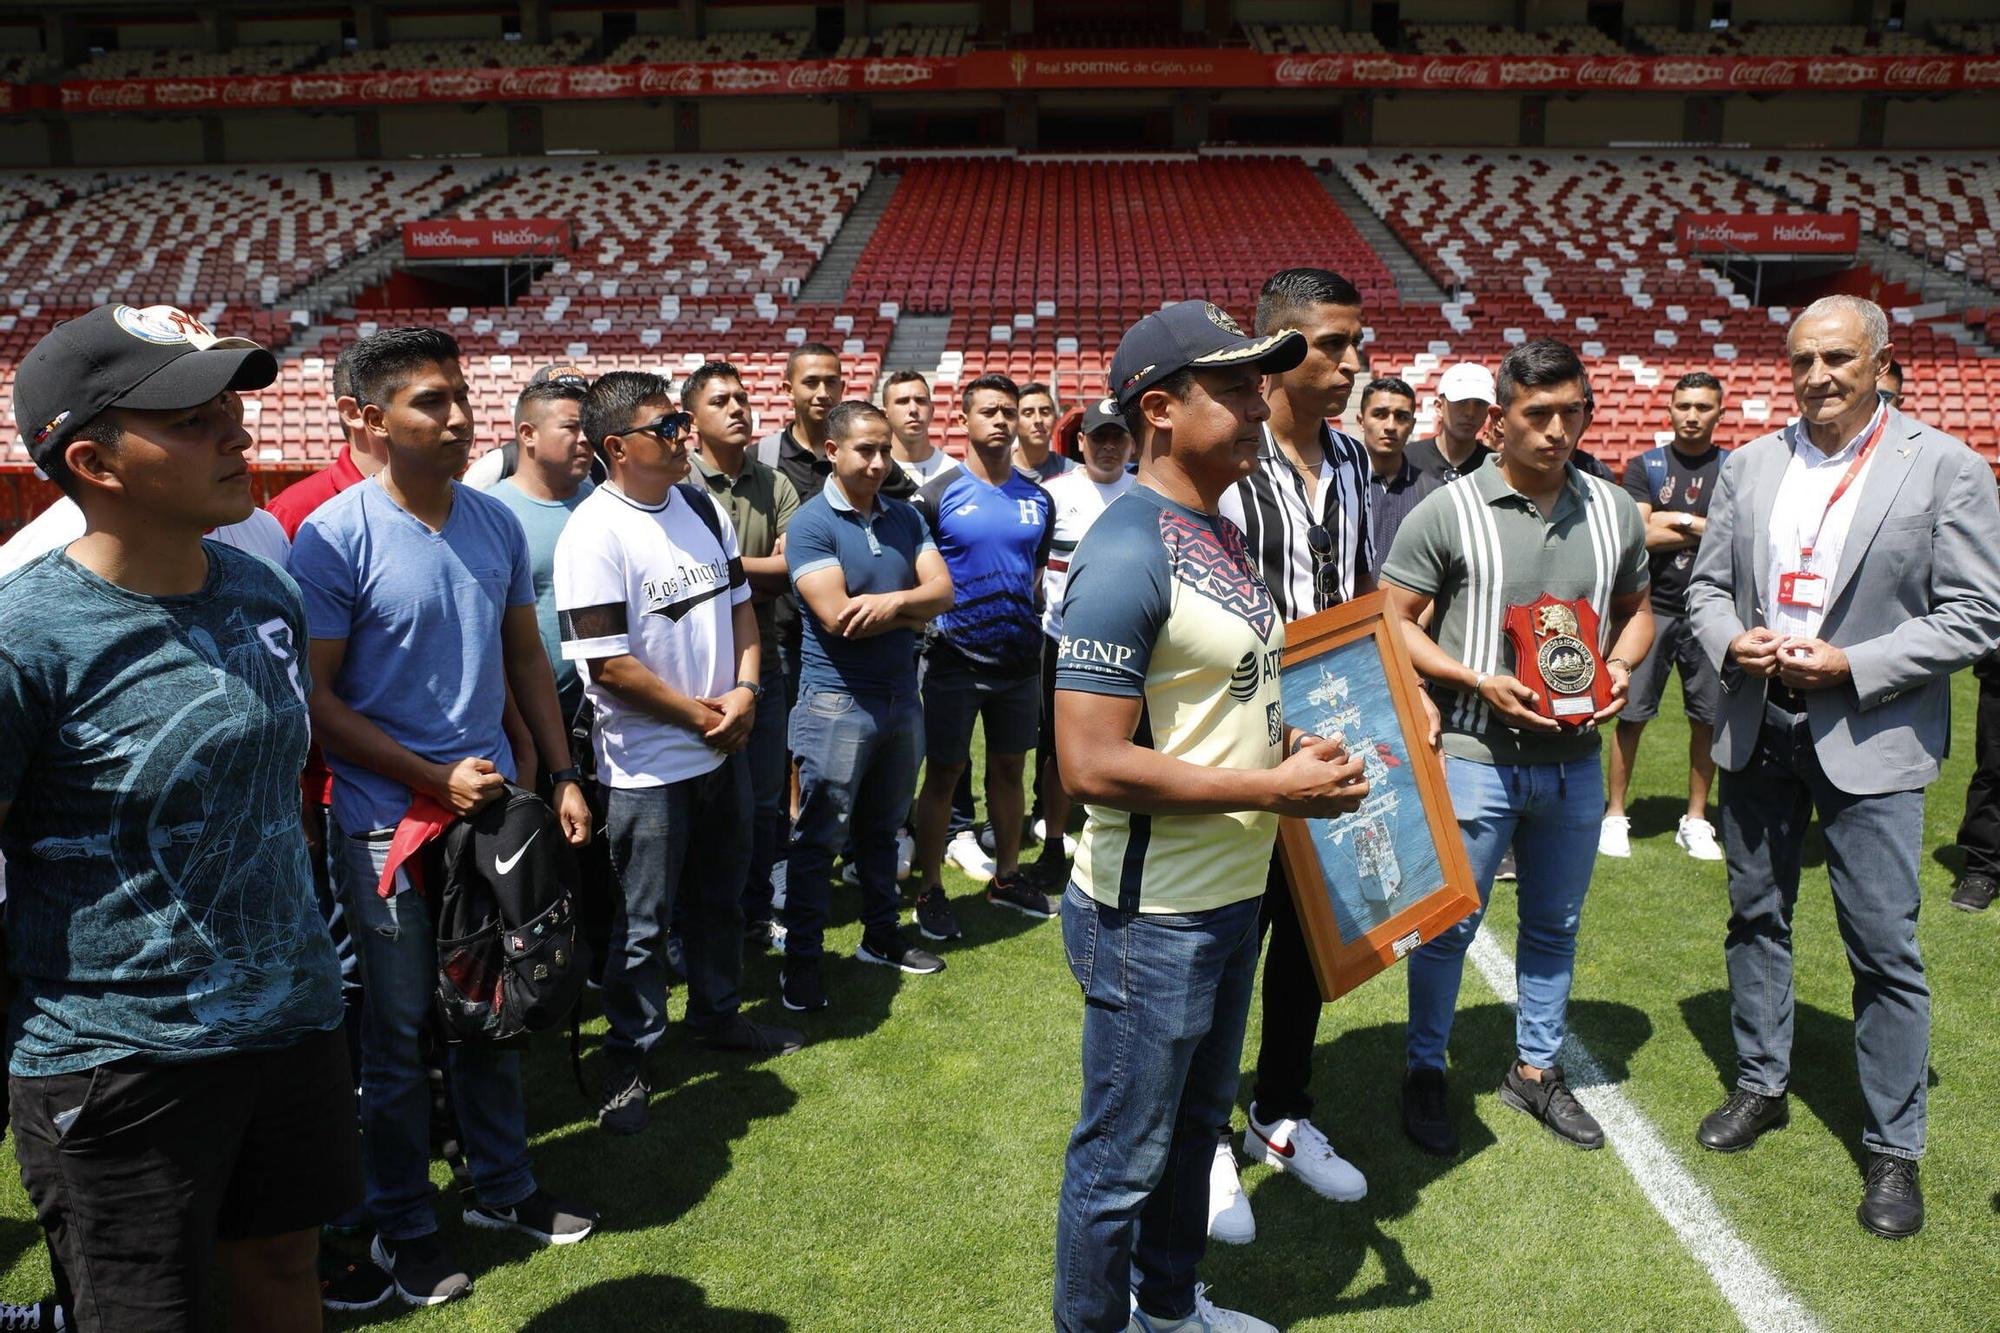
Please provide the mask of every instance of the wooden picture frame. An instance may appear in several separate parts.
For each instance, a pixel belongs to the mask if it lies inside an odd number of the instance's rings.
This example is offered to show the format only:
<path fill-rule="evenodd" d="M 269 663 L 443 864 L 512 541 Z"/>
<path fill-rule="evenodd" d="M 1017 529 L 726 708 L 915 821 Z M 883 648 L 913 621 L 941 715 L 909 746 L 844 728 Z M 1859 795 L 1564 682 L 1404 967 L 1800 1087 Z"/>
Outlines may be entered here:
<path fill-rule="evenodd" d="M 1290 623 L 1280 672 L 1286 724 L 1344 740 L 1350 752 L 1363 757 L 1372 792 L 1359 810 L 1332 820 L 1281 819 L 1279 837 L 1280 855 L 1323 999 L 1331 1002 L 1478 910 L 1480 902 L 1439 757 L 1428 744 L 1428 722 L 1399 629 L 1379 591 Z"/>

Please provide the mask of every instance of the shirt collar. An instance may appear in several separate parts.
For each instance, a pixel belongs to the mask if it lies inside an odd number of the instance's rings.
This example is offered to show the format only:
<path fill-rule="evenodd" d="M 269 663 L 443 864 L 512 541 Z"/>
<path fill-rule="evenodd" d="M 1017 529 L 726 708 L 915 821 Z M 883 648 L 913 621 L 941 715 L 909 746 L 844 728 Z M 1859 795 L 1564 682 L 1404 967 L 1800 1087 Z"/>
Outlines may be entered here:
<path fill-rule="evenodd" d="M 691 460 L 713 489 L 730 490 L 748 481 L 752 462 L 746 454 L 742 471 L 734 478 L 714 465 L 697 450 L 691 452 Z"/>
<path fill-rule="evenodd" d="M 1486 464 L 1448 484 L 1457 485 L 1471 483 L 1477 485 L 1479 497 L 1489 505 L 1511 497 L 1532 504 L 1506 480 L 1500 467 L 1489 459 Z M 1573 462 L 1565 463 L 1564 490 L 1550 516 L 1551 521 L 1561 516 L 1567 502 L 1583 503 L 1584 499 L 1582 475 Z"/>
<path fill-rule="evenodd" d="M 844 494 L 837 481 L 830 479 L 822 492 L 831 508 L 838 512 L 855 514 L 867 521 L 871 521 L 881 512 L 882 506 L 879 491 L 871 511 L 866 515 L 861 515 Z"/>
<path fill-rule="evenodd" d="M 1877 408 L 1865 425 L 1837 451 L 1830 455 L 1822 455 L 1806 434 L 1806 427 L 1803 417 L 1794 419 L 1792 427 L 1792 447 L 1794 454 L 1803 451 L 1806 463 L 1815 465 L 1845 460 L 1873 430 L 1888 410 L 1888 404 L 1878 400 Z"/>
<path fill-rule="evenodd" d="M 1261 425 L 1262 439 L 1258 455 L 1260 463 L 1273 470 L 1278 470 L 1289 474 L 1297 471 L 1276 441 L 1274 434 L 1267 421 Z M 1322 421 L 1319 425 L 1319 440 L 1322 450 L 1322 458 L 1319 471 L 1325 474 L 1333 465 L 1332 433 L 1326 422 Z"/>

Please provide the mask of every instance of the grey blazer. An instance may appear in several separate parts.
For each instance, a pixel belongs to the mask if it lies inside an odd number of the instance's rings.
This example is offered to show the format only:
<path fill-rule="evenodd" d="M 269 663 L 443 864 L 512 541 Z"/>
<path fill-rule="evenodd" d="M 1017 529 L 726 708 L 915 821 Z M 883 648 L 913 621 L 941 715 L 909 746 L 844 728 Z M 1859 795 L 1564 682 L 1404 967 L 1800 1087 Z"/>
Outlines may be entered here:
<path fill-rule="evenodd" d="M 1820 637 L 1846 651 L 1852 679 L 1842 686 L 1808 692 L 1808 723 L 1822 769 L 1836 788 L 1859 796 L 1920 788 L 1935 779 L 1949 745 L 1949 677 L 2000 643 L 2000 511 L 1992 468 L 1963 443 L 1890 408 L 1829 593 Z M 1728 657 L 1728 646 L 1740 634 L 1763 623 L 1766 530 L 1790 455 L 1789 431 L 1780 429 L 1730 453 L 1721 471 L 1687 593 L 1689 626 L 1722 677 L 1723 691 L 1713 747 L 1714 760 L 1727 771 L 1740 771 L 1755 753 L 1764 712 L 1765 680 L 1744 674 Z"/>

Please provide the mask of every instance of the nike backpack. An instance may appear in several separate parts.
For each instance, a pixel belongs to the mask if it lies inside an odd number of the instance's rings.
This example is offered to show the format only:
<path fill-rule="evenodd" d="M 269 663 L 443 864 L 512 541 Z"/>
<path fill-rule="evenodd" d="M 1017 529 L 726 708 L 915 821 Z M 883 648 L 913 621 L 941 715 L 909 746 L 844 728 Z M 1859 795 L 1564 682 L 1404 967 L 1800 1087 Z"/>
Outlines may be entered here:
<path fill-rule="evenodd" d="M 577 864 L 555 813 L 535 794 L 509 782 L 503 796 L 452 825 L 437 843 L 428 883 L 433 887 L 438 965 L 434 996 L 436 1013 L 447 1041 L 496 1043 L 556 1027 L 574 1012 L 586 982 L 588 962 L 579 929 L 576 907 L 580 884 Z"/>

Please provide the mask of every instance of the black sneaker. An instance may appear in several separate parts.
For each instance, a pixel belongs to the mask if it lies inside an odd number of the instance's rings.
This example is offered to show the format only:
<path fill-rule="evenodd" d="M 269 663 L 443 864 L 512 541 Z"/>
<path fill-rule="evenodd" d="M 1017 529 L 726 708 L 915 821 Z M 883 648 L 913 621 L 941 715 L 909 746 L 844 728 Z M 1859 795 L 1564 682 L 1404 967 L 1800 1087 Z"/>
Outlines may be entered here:
<path fill-rule="evenodd" d="M 826 1009 L 829 1003 L 821 973 L 821 961 L 818 955 L 807 957 L 787 954 L 780 976 L 781 1001 L 786 1009 L 796 1012 L 813 1012 Z"/>
<path fill-rule="evenodd" d="M 1604 1147 L 1604 1134 L 1597 1121 L 1584 1110 L 1567 1087 L 1565 1077 L 1560 1069 L 1546 1069 L 1538 1082 L 1522 1077 L 1518 1062 L 1510 1062 L 1499 1089 L 1501 1102 L 1534 1117 L 1559 1138 L 1581 1149 L 1594 1150 Z"/>
<path fill-rule="evenodd" d="M 70 1327 L 62 1307 L 51 1299 L 32 1304 L 0 1303 L 0 1330 L 66 1330 Z"/>
<path fill-rule="evenodd" d="M 642 1069 L 614 1064 L 606 1076 L 603 1097 L 596 1115 L 597 1126 L 608 1133 L 623 1136 L 636 1135 L 644 1129 L 648 1121 L 648 1101 L 650 1088 Z"/>
<path fill-rule="evenodd" d="M 1517 880 L 1517 871 L 1514 853 L 1511 846 L 1503 856 L 1496 870 L 1494 878 L 1496 882 L 1513 882 Z"/>
<path fill-rule="evenodd" d="M 1890 1239 L 1902 1239 L 1916 1234 L 1924 1224 L 1924 1204 L 1918 1178 L 1918 1164 L 1914 1161 L 1881 1153 L 1871 1154 L 1865 1178 L 1864 1200 L 1856 1213 L 1861 1225 L 1873 1234 Z"/>
<path fill-rule="evenodd" d="M 904 972 L 923 975 L 939 973 L 945 969 L 945 962 L 936 955 L 903 940 L 899 935 L 891 934 L 875 938 L 864 937 L 854 956 L 859 961 L 874 964 L 895 967 Z"/>
<path fill-rule="evenodd" d="M 2000 882 L 1986 875 L 1968 874 L 1962 876 L 1951 898 L 1951 902 L 1954 907 L 1970 912 L 1986 911 L 2000 892 Z"/>
<path fill-rule="evenodd" d="M 494 1230 L 514 1230 L 549 1245 L 564 1245 L 580 1242 L 591 1234 L 598 1220 L 596 1212 L 581 1205 L 565 1203 L 538 1187 L 533 1194 L 511 1207 L 499 1208 L 481 1205 L 466 1209 L 462 1218 L 467 1225 Z"/>
<path fill-rule="evenodd" d="M 759 1024 L 738 1012 L 711 1026 L 696 1030 L 695 1039 L 702 1046 L 715 1050 L 748 1054 L 762 1058 L 778 1057 L 801 1049 L 805 1042 L 803 1035 L 795 1030 L 777 1026 Z"/>
<path fill-rule="evenodd" d="M 338 1254 L 323 1248 L 319 1257 L 319 1273 L 323 1307 L 339 1311 L 360 1311 L 375 1308 L 395 1293 L 396 1287 L 388 1272 L 371 1260 L 345 1261 Z M 39 1327 L 33 1324 L 9 1324 L 4 1315 L 4 1307 L 0 1307 L 0 1330 Z"/>
<path fill-rule="evenodd" d="M 470 1294 L 473 1288 L 469 1275 L 447 1256 L 436 1234 L 432 1234 L 391 1242 L 377 1234 L 371 1245 L 370 1257 L 375 1264 L 389 1274 L 398 1295 L 410 1305 L 431 1306 Z"/>
<path fill-rule="evenodd" d="M 939 941 L 962 938 L 962 933 L 941 885 L 933 883 L 919 895 L 913 915 L 914 922 L 926 938 Z"/>
<path fill-rule="evenodd" d="M 1018 870 L 1013 875 L 997 876 L 990 882 L 985 897 L 990 904 L 1014 910 L 1037 920 L 1047 920 L 1056 914 L 1047 894 L 1032 885 L 1024 873 Z"/>
<path fill-rule="evenodd" d="M 1446 1107 L 1446 1080 L 1443 1071 L 1425 1067 L 1407 1069 L 1403 1082 L 1401 1099 L 1403 1127 L 1407 1136 L 1424 1151 L 1439 1156 L 1454 1156 L 1459 1150 L 1459 1139 Z"/>

